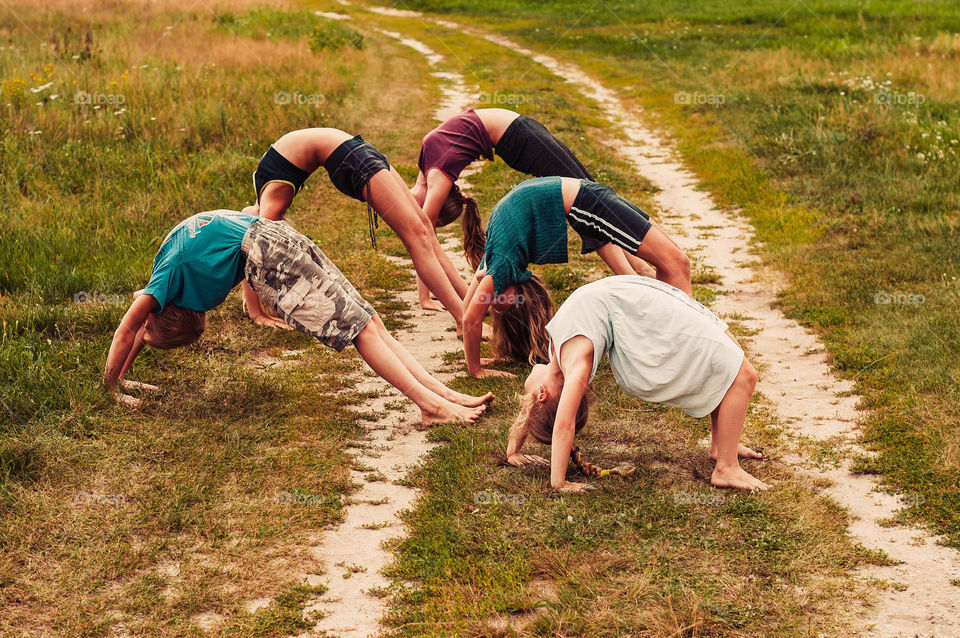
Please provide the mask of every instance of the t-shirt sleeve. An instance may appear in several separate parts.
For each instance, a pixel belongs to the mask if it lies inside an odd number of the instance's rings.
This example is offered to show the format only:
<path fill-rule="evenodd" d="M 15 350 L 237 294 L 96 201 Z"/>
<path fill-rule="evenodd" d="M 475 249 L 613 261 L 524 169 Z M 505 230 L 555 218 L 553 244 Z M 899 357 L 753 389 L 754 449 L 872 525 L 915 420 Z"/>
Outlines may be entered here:
<path fill-rule="evenodd" d="M 157 313 L 161 312 L 165 305 L 175 298 L 182 291 L 183 279 L 179 266 L 175 263 L 175 255 L 167 253 L 156 257 L 150 279 L 143 291 L 144 294 L 149 294 L 156 299 L 158 306 L 153 312 Z"/>
<path fill-rule="evenodd" d="M 580 300 L 572 297 L 563 305 L 564 311 L 556 314 L 548 323 L 546 328 L 558 357 L 562 358 L 561 351 L 564 344 L 575 336 L 584 336 L 591 340 L 594 347 L 594 357 L 591 378 L 595 375 L 599 361 L 607 352 L 612 344 L 613 337 L 609 319 L 595 307 L 579 305 Z"/>
<path fill-rule="evenodd" d="M 492 275 L 494 283 L 494 294 L 499 295 L 510 285 L 527 281 L 532 277 L 532 272 L 527 269 L 522 271 L 515 266 L 510 260 L 503 256 L 494 255 L 486 262 L 486 274 Z"/>

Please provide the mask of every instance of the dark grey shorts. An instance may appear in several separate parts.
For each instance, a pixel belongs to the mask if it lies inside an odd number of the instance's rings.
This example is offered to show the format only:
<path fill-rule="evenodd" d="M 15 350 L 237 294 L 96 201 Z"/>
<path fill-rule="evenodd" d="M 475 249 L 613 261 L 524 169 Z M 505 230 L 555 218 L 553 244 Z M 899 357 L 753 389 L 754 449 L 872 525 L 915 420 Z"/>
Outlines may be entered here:
<path fill-rule="evenodd" d="M 580 188 L 567 217 L 569 225 L 583 238 L 585 247 L 589 238 L 603 243 L 612 242 L 634 256 L 637 252 L 644 238 L 652 225 L 649 220 L 649 215 L 632 203 L 619 196 L 610 187 L 583 179 L 580 183 Z"/>
<path fill-rule="evenodd" d="M 371 178 L 381 170 L 390 170 L 390 165 L 386 157 L 375 148 L 357 135 L 338 146 L 328 157 L 324 165 L 334 186 L 343 193 L 360 201 L 366 201 L 365 190 Z"/>
<path fill-rule="evenodd" d="M 245 278 L 263 302 L 274 309 L 287 324 L 315 338 L 328 347 L 341 351 L 359 334 L 375 314 L 374 310 L 323 252 L 307 237 L 297 232 L 288 223 L 261 219 L 254 222 L 247 231 L 241 243 L 241 250 L 245 257 Z"/>

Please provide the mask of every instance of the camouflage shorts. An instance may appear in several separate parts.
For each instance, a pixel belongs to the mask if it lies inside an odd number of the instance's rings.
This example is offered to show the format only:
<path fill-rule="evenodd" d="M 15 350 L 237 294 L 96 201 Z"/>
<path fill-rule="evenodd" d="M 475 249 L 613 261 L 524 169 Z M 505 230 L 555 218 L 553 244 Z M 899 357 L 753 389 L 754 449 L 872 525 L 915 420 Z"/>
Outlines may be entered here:
<path fill-rule="evenodd" d="M 296 329 L 312 336 L 328 347 L 341 351 L 360 333 L 374 315 L 375 311 L 323 252 L 307 237 L 297 232 L 287 223 L 258 219 L 247 231 L 242 241 L 241 250 L 246 257 L 245 278 L 263 302 L 274 309 L 285 322 Z"/>

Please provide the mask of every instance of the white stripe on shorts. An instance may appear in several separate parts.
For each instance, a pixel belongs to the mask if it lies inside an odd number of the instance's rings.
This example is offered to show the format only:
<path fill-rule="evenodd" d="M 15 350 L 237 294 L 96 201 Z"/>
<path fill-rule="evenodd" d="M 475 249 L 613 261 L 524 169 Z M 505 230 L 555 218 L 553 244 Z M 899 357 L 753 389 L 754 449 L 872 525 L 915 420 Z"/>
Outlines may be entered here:
<path fill-rule="evenodd" d="M 602 218 L 590 212 L 571 206 L 570 216 L 585 225 L 594 227 L 611 241 L 631 254 L 636 254 L 641 244 L 640 240 L 623 231 Z M 577 215 L 577 213 L 600 222 L 603 226 Z M 608 228 L 623 236 L 623 238 L 615 236 Z"/>

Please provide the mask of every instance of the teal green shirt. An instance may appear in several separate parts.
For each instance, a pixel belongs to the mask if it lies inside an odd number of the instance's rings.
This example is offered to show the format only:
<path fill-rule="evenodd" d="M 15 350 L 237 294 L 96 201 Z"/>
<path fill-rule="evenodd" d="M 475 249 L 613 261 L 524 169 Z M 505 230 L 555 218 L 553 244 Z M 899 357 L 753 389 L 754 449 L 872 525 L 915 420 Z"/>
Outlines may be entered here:
<path fill-rule="evenodd" d="M 181 222 L 167 235 L 154 260 L 151 278 L 143 292 L 154 297 L 160 306 L 153 312 L 160 312 L 167 303 L 191 310 L 206 312 L 224 301 L 230 291 L 243 277 L 243 261 L 241 253 L 241 242 L 248 229 L 259 218 L 254 215 L 233 211 L 219 210 L 200 213 Z"/>
<path fill-rule="evenodd" d="M 568 262 L 567 245 L 567 225 L 562 193 L 560 177 L 545 177 L 526 180 L 514 188 L 494 207 L 488 223 L 484 258 L 481 267 L 486 267 L 486 274 L 493 276 L 495 294 L 501 294 L 508 286 L 529 280 L 533 274 L 526 267 L 531 263 L 539 264 L 562 263 Z"/>

